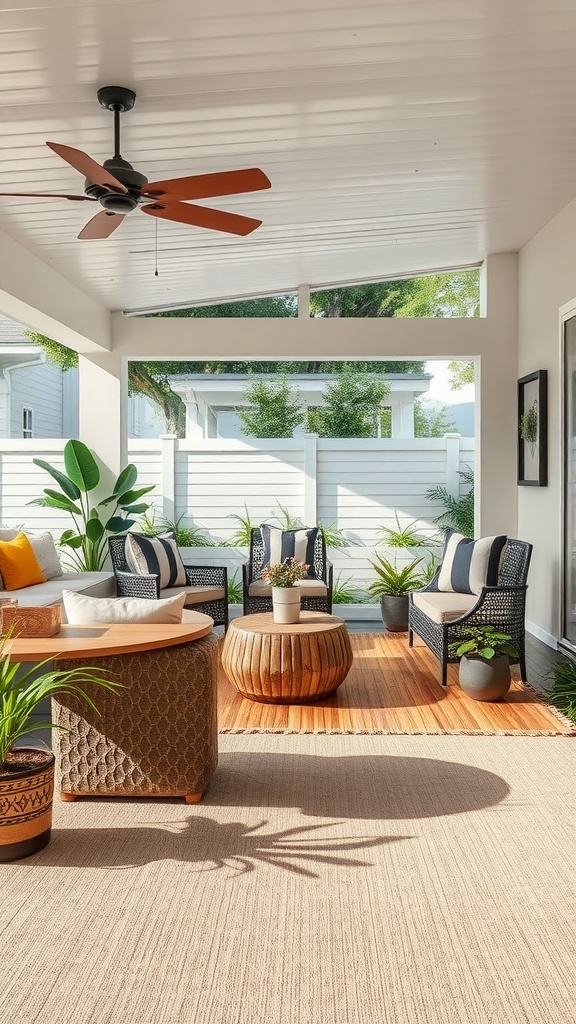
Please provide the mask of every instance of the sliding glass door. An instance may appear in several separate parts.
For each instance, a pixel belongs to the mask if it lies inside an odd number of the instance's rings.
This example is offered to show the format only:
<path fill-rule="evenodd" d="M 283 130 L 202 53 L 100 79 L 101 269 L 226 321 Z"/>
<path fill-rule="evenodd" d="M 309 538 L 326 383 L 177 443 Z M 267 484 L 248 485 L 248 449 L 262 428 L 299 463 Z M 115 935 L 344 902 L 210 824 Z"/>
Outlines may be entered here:
<path fill-rule="evenodd" d="M 572 317 L 564 323 L 564 522 L 564 533 L 563 544 L 564 560 L 563 627 L 563 640 L 576 651 L 576 317 Z"/>

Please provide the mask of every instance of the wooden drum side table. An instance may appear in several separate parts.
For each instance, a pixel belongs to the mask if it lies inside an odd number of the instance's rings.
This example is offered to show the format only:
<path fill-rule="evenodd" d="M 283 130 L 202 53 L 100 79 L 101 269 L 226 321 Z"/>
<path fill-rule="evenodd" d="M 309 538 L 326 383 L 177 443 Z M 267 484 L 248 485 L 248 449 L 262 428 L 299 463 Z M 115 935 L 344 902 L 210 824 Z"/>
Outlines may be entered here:
<path fill-rule="evenodd" d="M 275 622 L 271 613 L 252 614 L 232 620 L 224 640 L 222 655 L 222 664 L 228 678 L 243 696 L 258 702 L 274 704 L 296 704 L 313 702 L 328 696 L 343 682 L 351 667 L 353 658 L 345 622 L 340 618 L 322 612 L 301 612 L 299 623 L 281 624 Z"/>
<path fill-rule="evenodd" d="M 10 643 L 11 660 L 25 661 L 54 660 L 58 669 L 94 664 L 125 685 L 118 695 L 86 686 L 98 708 L 99 714 L 72 695 L 58 695 L 52 699 L 53 721 L 67 730 L 53 734 L 57 786 L 62 800 L 71 801 L 80 796 L 182 796 L 189 803 L 198 803 L 218 763 L 217 707 L 218 636 L 214 633 L 212 617 L 185 609 L 182 624 L 98 624 L 81 626 L 63 625 L 60 634 L 47 638 L 17 638 Z"/>

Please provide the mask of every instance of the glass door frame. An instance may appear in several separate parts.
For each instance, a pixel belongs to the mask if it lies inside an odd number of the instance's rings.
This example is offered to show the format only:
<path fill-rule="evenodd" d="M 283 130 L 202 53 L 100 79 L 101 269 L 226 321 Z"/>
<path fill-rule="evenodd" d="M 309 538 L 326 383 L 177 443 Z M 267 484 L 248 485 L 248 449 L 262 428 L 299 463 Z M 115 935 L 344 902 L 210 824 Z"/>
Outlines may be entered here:
<path fill-rule="evenodd" d="M 576 414 L 576 406 L 571 410 L 567 401 L 568 378 L 567 373 L 566 331 L 567 323 L 576 318 L 576 298 L 561 307 L 559 311 L 560 371 L 560 417 L 562 462 L 560 480 L 560 536 L 561 540 L 560 551 L 560 637 L 557 648 L 563 649 L 572 656 L 576 656 L 576 639 L 572 641 L 566 636 L 568 580 L 568 575 L 572 567 L 572 544 L 568 537 L 568 450 L 570 434 L 568 424 L 568 413 Z"/>

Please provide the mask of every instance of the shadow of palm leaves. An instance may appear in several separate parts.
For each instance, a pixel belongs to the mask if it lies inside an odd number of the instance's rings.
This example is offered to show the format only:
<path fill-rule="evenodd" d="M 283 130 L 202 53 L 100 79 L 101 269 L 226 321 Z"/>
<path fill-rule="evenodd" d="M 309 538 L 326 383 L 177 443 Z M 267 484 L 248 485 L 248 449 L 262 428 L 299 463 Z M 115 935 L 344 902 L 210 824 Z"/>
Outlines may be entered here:
<path fill-rule="evenodd" d="M 312 833 L 342 825 L 343 821 L 295 827 L 273 832 L 260 832 L 268 823 L 264 820 L 250 827 L 241 822 L 230 822 L 223 824 L 208 818 L 198 819 L 191 816 L 187 821 L 187 827 L 195 829 L 195 844 L 198 855 L 203 848 L 205 862 L 213 864 L 212 870 L 226 866 L 237 867 L 239 874 L 255 870 L 257 863 L 268 863 L 292 872 L 310 877 L 318 877 L 318 873 L 312 870 L 312 865 L 325 865 L 349 867 L 370 867 L 371 861 L 352 859 L 347 855 L 353 852 L 377 847 L 408 837 L 329 837 Z"/>
<path fill-rule="evenodd" d="M 221 822 L 207 817 L 190 815 L 183 820 L 148 823 L 127 828 L 68 829 L 55 831 L 52 844 L 29 861 L 30 865 L 67 867 L 80 866 L 114 869 L 131 868 L 162 860 L 173 860 L 197 865 L 200 872 L 227 868 L 240 875 L 254 871 L 258 865 L 267 864 L 310 878 L 319 878 L 318 869 L 322 866 L 357 868 L 371 867 L 373 862 L 353 856 L 359 851 L 373 849 L 411 837 L 407 836 L 326 836 L 325 831 L 346 824 L 340 821 L 326 822 L 265 832 L 266 820 L 250 825 L 241 821 Z"/>

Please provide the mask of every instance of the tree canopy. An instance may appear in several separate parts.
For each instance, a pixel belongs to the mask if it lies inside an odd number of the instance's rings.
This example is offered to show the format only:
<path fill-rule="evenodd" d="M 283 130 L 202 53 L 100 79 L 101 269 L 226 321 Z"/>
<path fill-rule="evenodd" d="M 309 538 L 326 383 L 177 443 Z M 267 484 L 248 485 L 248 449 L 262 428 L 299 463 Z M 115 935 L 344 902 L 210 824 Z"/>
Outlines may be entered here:
<path fill-rule="evenodd" d="M 295 428 L 304 422 L 304 414 L 299 403 L 298 393 L 290 387 L 287 376 L 283 375 L 276 379 L 257 377 L 245 388 L 245 396 L 250 405 L 236 409 L 244 434 L 257 438 L 292 437 Z"/>

